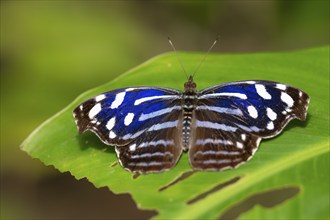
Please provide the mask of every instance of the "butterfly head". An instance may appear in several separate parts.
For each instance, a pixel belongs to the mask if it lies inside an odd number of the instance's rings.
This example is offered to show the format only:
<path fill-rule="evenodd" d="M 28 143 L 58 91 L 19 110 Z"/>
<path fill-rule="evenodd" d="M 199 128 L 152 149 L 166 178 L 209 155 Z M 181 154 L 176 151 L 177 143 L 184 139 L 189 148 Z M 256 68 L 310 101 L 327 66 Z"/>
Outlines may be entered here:
<path fill-rule="evenodd" d="M 196 89 L 196 84 L 193 80 L 193 76 L 191 74 L 187 82 L 185 82 L 184 86 L 184 90 L 186 94 L 195 94 L 197 92 Z"/>

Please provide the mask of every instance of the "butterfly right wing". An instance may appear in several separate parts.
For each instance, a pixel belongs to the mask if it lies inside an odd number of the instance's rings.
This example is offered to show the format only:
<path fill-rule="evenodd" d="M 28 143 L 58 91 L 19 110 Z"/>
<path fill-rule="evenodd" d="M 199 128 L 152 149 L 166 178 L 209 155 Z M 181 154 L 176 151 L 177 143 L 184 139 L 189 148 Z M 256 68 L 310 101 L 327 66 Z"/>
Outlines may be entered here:
<path fill-rule="evenodd" d="M 199 92 L 198 103 L 194 113 L 192 127 L 192 135 L 189 152 L 191 165 L 194 169 L 203 170 L 222 170 L 236 167 L 240 164 L 250 159 L 257 149 L 262 138 L 270 138 L 278 135 L 289 121 L 295 118 L 302 120 L 306 118 L 309 101 L 309 96 L 302 91 L 293 87 L 281 83 L 266 81 L 241 81 L 216 86 L 205 89 Z"/>
<path fill-rule="evenodd" d="M 238 127 L 234 124 L 212 111 L 196 110 L 193 114 L 191 141 L 189 151 L 189 161 L 194 170 L 211 170 L 220 171 L 235 168 L 252 158 L 252 157 L 258 148 L 261 138 L 253 134 L 247 132 Z"/>
<path fill-rule="evenodd" d="M 131 171 L 140 173 L 157 172 L 168 169 L 174 166 L 181 154 L 182 148 L 179 140 L 180 134 L 177 128 L 179 124 L 181 109 L 181 92 L 176 90 L 156 87 L 139 87 L 114 90 L 97 96 L 84 102 L 77 107 L 73 112 L 79 132 L 83 132 L 89 130 L 93 132 L 106 144 L 116 146 L 117 155 L 123 167 Z"/>

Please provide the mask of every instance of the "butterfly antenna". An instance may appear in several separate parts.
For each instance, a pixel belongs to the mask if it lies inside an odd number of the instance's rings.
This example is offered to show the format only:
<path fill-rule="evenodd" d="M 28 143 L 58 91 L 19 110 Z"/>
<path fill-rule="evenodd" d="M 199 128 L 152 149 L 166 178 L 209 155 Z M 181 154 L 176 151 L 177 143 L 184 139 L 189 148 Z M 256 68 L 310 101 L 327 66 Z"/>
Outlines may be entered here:
<path fill-rule="evenodd" d="M 168 38 L 169 44 L 172 46 L 173 50 L 174 51 L 177 58 L 181 66 L 181 67 L 187 78 L 188 80 L 188 76 L 186 71 L 180 59 L 174 46 L 169 36 Z"/>
<path fill-rule="evenodd" d="M 210 52 L 219 39 L 219 36 L 218 36 L 210 47 L 205 55 L 201 61 L 196 68 L 192 76 L 194 77 L 194 76 L 199 69 L 202 63 L 203 63 Z"/>

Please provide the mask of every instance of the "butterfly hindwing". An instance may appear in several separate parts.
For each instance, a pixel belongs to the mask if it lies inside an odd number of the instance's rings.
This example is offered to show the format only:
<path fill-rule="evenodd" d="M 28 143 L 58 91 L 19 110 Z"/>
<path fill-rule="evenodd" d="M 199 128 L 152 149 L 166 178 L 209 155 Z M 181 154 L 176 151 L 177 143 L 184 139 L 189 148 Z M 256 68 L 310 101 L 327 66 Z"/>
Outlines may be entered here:
<path fill-rule="evenodd" d="M 179 114 L 172 113 L 165 117 L 163 121 L 165 121 L 156 123 L 152 126 L 143 134 L 127 145 L 123 146 L 116 146 L 116 152 L 122 166 L 129 171 L 139 173 L 144 173 L 159 172 L 167 170 L 173 167 L 177 162 L 182 152 L 181 132 L 177 129 L 182 122 Z"/>
<path fill-rule="evenodd" d="M 196 170 L 222 170 L 234 168 L 250 159 L 258 148 L 261 138 L 252 134 L 248 133 L 226 120 L 220 117 L 212 111 L 202 111 L 196 110 L 194 113 L 194 119 L 192 123 L 192 135 L 189 153 L 190 165 Z"/>

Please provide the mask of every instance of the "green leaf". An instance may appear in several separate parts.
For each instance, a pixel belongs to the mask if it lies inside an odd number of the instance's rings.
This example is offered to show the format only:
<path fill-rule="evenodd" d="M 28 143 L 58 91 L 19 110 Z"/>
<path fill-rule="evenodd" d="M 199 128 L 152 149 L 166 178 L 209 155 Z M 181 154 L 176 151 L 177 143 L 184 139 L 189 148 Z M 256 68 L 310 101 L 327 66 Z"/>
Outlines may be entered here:
<path fill-rule="evenodd" d="M 155 217 L 160 219 L 175 218 L 185 219 L 194 218 L 223 218 L 240 216 L 246 218 L 329 218 L 329 78 L 329 47 L 311 49 L 291 52 L 244 54 L 233 55 L 229 54 L 210 54 L 195 78 L 199 89 L 218 84 L 236 80 L 255 79 L 273 80 L 292 85 L 305 91 L 312 97 L 306 122 L 294 121 L 289 124 L 282 134 L 275 138 L 263 141 L 254 158 L 237 169 L 221 172 L 192 172 L 185 152 L 176 167 L 165 173 L 135 176 L 116 164 L 117 160 L 113 147 L 105 146 L 93 133 L 78 134 L 71 111 L 81 102 L 100 93 L 122 87 L 142 85 L 162 86 L 182 89 L 185 78 L 173 53 L 160 55 L 129 71 L 113 81 L 83 94 L 67 107 L 36 129 L 22 144 L 22 149 L 34 158 L 40 159 L 44 164 L 53 166 L 63 172 L 68 171 L 78 179 L 86 178 L 97 187 L 106 186 L 115 193 L 130 193 L 141 209 L 157 210 L 159 214 Z M 204 54 L 181 53 L 180 56 L 188 72 L 192 72 Z"/>

